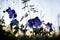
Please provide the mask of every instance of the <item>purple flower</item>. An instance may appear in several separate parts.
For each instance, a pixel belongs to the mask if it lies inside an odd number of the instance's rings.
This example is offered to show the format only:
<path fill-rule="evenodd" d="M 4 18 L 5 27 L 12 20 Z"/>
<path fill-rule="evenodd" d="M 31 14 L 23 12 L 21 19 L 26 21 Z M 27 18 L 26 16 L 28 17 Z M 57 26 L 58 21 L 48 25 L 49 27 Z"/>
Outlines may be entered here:
<path fill-rule="evenodd" d="M 13 25 L 18 25 L 19 23 L 20 22 L 16 19 L 15 19 L 11 21 Z"/>
<path fill-rule="evenodd" d="M 33 25 L 36 27 L 41 25 L 42 23 L 38 17 L 35 17 L 35 18 L 28 20 L 28 25 L 31 27 L 33 27 Z"/>
<path fill-rule="evenodd" d="M 8 9 L 5 11 L 8 12 L 10 20 L 12 18 L 16 18 L 17 16 L 16 12 L 14 11 L 16 10 L 11 10 L 11 8 L 9 6 Z"/>
<path fill-rule="evenodd" d="M 52 23 L 49 23 L 49 22 L 45 25 L 48 26 L 50 28 L 52 28 Z"/>

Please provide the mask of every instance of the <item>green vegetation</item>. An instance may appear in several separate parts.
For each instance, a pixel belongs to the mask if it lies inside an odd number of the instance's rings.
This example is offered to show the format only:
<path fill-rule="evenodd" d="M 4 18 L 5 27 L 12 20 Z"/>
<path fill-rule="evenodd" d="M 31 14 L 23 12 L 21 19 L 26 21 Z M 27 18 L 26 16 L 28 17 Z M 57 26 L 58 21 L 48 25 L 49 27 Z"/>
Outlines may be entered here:
<path fill-rule="evenodd" d="M 59 39 L 60 35 L 56 36 L 53 35 L 53 37 L 43 36 L 37 35 L 33 35 L 30 37 L 25 35 L 23 36 L 16 37 L 9 32 L 4 32 L 6 31 L 2 30 L 2 27 L 4 26 L 0 25 L 0 39 L 3 40 L 59 40 L 60 38 Z"/>

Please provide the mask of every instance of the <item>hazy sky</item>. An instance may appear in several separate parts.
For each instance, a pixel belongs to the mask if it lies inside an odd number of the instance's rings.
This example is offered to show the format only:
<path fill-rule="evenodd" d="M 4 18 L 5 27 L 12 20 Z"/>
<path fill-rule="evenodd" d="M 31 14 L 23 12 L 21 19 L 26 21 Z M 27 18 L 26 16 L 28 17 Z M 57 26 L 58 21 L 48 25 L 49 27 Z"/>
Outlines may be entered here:
<path fill-rule="evenodd" d="M 42 20 L 45 20 L 45 23 L 49 22 L 53 23 L 53 25 L 57 26 L 58 23 L 57 22 L 58 20 L 57 15 L 60 14 L 60 0 L 31 0 L 27 3 L 30 5 L 31 4 L 35 5 L 35 9 L 39 11 L 38 13 L 34 13 L 30 12 L 31 16 L 31 18 L 33 18 L 37 16 Z M 24 16 L 25 12 L 24 14 L 25 11 L 21 9 L 24 5 L 21 3 L 21 0 L 0 0 L 0 17 L 1 19 L 2 15 L 6 16 L 4 17 L 6 24 L 9 24 L 10 20 L 8 16 L 8 13 L 3 13 L 3 10 L 8 9 L 6 8 L 10 7 L 15 10 L 18 16 L 17 17 L 18 20 L 20 20 L 23 14 Z M 25 19 L 21 22 L 24 23 L 25 22 L 26 24 L 26 19 Z M 41 16 L 43 16 L 44 14 L 44 18 L 41 18 Z M 13 4 L 13 2 L 14 2 L 14 3 Z M 26 9 L 26 11 L 27 11 L 27 10 Z M 23 13 L 23 11 L 24 11 L 24 12 Z M 29 18 L 28 17 L 28 19 L 29 19 Z M 7 21 L 8 21 L 8 22 L 7 23 Z"/>

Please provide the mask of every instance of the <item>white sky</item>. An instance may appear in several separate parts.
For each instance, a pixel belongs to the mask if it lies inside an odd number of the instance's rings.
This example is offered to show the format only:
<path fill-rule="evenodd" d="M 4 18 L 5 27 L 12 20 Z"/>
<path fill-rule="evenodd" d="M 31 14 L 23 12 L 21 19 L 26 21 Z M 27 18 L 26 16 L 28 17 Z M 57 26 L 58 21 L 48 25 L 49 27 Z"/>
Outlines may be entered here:
<path fill-rule="evenodd" d="M 44 15 L 44 18 L 40 20 L 45 20 L 45 23 L 49 22 L 53 23 L 53 25 L 57 26 L 58 22 L 57 24 L 58 18 L 57 19 L 58 12 L 60 15 L 60 0 L 31 0 L 27 3 L 30 4 L 31 4 L 35 5 L 35 9 L 36 9 L 40 12 L 36 13 L 32 13 L 31 11 L 30 15 L 31 13 L 31 18 L 35 18 L 33 17 L 38 16 L 40 19 L 41 17 L 42 16 Z M 25 10 L 20 9 L 24 6 L 21 2 L 21 0 L 0 0 L 0 9 L 1 7 L 0 12 L 0 18 L 4 15 L 6 17 L 4 17 L 6 24 L 7 25 L 8 25 L 10 21 L 9 16 L 8 18 L 8 13 L 6 13 L 4 14 L 3 11 L 4 10 L 8 8 L 9 7 L 10 7 L 15 10 L 18 16 L 17 17 L 18 20 L 20 20 L 23 14 L 24 15 L 26 13 L 22 12 Z M 26 19 L 25 18 L 22 22 L 22 23 L 26 23 Z M 41 12 L 41 16 L 40 15 Z M 16 3 L 13 3 L 14 2 Z M 29 19 L 29 18 L 28 17 L 28 19 Z"/>

